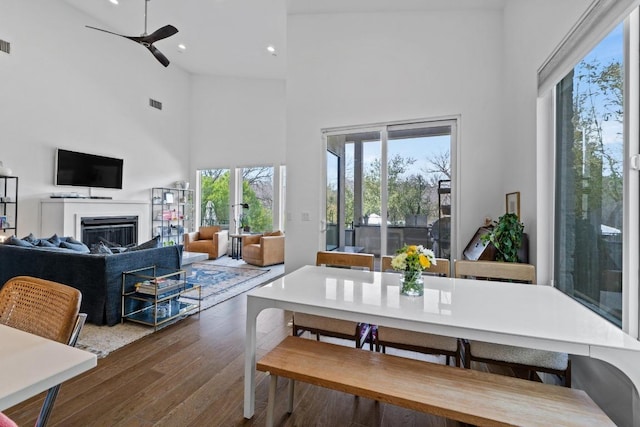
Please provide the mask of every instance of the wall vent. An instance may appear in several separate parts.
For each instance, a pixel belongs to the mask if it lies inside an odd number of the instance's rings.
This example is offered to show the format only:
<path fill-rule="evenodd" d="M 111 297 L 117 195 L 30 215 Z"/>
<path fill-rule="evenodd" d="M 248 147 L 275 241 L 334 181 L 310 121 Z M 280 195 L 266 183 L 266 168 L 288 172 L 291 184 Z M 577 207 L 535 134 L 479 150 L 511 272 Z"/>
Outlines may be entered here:
<path fill-rule="evenodd" d="M 149 104 L 150 106 L 159 110 L 162 110 L 162 102 L 150 98 L 149 100 Z"/>
<path fill-rule="evenodd" d="M 0 51 L 4 52 L 8 54 L 10 53 L 10 43 L 6 41 L 2 40 L 0 40 Z"/>

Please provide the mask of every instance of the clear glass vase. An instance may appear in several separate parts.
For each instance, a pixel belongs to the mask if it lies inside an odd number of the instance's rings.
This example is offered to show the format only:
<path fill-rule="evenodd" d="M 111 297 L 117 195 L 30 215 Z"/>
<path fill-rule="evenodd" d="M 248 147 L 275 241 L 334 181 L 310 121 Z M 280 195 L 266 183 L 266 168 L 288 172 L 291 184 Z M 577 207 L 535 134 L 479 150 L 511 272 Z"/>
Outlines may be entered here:
<path fill-rule="evenodd" d="M 402 278 L 400 279 L 401 285 L 401 294 L 409 296 L 422 296 L 424 291 L 424 283 L 422 278 L 421 271 L 415 271 L 405 271 Z"/>

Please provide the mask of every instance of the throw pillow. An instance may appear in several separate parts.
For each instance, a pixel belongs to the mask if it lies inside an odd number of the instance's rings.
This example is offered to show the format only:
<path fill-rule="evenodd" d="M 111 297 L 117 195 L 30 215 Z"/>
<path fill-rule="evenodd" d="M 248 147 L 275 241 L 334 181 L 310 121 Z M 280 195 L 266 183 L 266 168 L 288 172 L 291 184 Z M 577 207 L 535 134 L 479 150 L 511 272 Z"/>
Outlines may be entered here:
<path fill-rule="evenodd" d="M 29 235 L 21 239 L 21 240 L 26 241 L 32 244 L 32 245 L 36 245 L 38 243 L 39 239 L 35 237 L 31 232 Z"/>
<path fill-rule="evenodd" d="M 58 247 L 58 246 L 50 242 L 49 240 L 45 239 L 40 239 L 37 244 L 37 246 L 42 247 Z"/>
<path fill-rule="evenodd" d="M 90 249 L 84 244 L 80 242 L 79 244 L 68 242 L 70 241 L 63 241 L 60 243 L 60 247 L 63 248 L 69 249 L 82 253 L 90 253 Z"/>
<path fill-rule="evenodd" d="M 112 250 L 101 241 L 99 243 L 92 245 L 91 250 L 90 248 L 90 253 L 95 254 L 102 254 L 109 255 L 113 254 Z"/>
<path fill-rule="evenodd" d="M 279 230 L 277 231 L 264 233 L 263 236 L 280 236 L 284 234 Z"/>
<path fill-rule="evenodd" d="M 155 248 L 159 246 L 160 236 L 158 235 L 152 239 L 148 241 L 137 246 L 132 247 L 127 250 L 129 251 L 133 251 L 146 249 Z"/>
<path fill-rule="evenodd" d="M 101 242 L 107 247 L 111 248 L 115 247 L 119 247 L 122 245 L 112 242 L 111 242 L 106 239 L 102 237 L 98 237 L 98 240 Z"/>
<path fill-rule="evenodd" d="M 10 245 L 25 247 L 32 247 L 35 246 L 31 243 L 25 240 L 19 239 L 15 236 L 11 235 L 5 242 L 5 244 Z"/>
<path fill-rule="evenodd" d="M 70 236 L 65 238 L 65 241 L 72 244 L 83 244 L 83 242 L 76 240 L 74 237 Z"/>
<path fill-rule="evenodd" d="M 60 238 L 56 235 L 58 234 L 54 234 L 54 235 L 47 239 L 47 241 L 51 243 L 55 246 L 59 246 L 60 244 Z"/>

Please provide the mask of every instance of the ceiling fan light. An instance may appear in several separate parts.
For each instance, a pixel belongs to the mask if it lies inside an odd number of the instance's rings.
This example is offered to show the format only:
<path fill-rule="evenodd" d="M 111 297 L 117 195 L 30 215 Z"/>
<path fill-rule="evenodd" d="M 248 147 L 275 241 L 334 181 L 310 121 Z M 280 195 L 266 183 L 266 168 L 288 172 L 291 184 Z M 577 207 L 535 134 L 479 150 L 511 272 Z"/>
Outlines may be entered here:
<path fill-rule="evenodd" d="M 119 1 L 117 0 L 109 0 L 110 2 L 111 3 L 115 5 L 118 5 L 119 3 Z"/>

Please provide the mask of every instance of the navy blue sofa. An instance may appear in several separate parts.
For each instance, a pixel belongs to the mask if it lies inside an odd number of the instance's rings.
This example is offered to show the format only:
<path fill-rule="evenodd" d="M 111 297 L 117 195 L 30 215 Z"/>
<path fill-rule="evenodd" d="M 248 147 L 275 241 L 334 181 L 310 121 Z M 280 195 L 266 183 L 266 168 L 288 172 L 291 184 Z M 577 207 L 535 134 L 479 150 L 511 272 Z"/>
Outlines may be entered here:
<path fill-rule="evenodd" d="M 4 285 L 10 278 L 23 275 L 41 278 L 65 284 L 78 289 L 82 292 L 81 312 L 87 313 L 87 321 L 97 325 L 115 325 L 121 321 L 121 306 L 122 272 L 152 266 L 179 269 L 181 264 L 182 245 L 145 249 L 109 255 L 80 253 L 72 250 L 53 250 L 37 247 L 24 247 L 0 244 L 0 286 Z"/>

